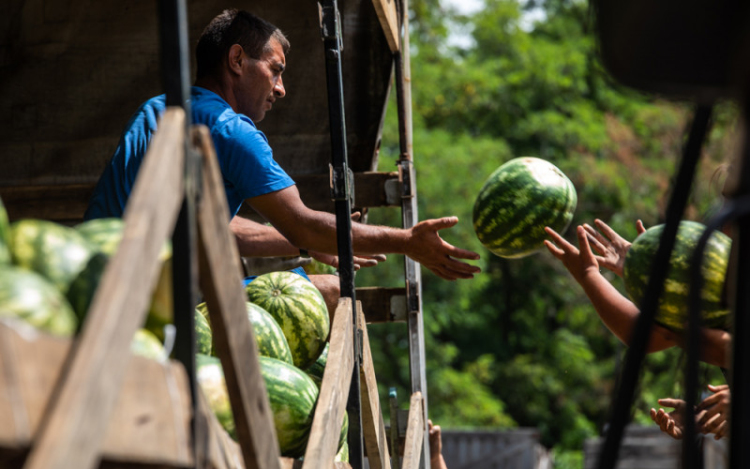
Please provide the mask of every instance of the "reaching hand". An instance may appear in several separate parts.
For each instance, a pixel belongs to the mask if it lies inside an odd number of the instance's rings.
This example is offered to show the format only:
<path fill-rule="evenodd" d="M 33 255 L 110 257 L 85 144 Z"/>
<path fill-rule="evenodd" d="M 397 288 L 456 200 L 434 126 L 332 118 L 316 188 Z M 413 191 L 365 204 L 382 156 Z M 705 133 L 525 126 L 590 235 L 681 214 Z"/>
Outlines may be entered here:
<path fill-rule="evenodd" d="M 547 227 L 544 229 L 554 242 L 547 240 L 543 241 L 548 249 L 556 258 L 560 260 L 567 269 L 579 283 L 582 283 L 587 275 L 593 272 L 599 273 L 599 267 L 596 256 L 592 252 L 588 242 L 586 231 L 582 226 L 578 226 L 576 232 L 578 239 L 580 250 L 571 244 L 551 228 Z"/>
<path fill-rule="evenodd" d="M 601 220 L 597 219 L 594 222 L 598 230 L 587 224 L 584 225 L 591 247 L 599 254 L 596 258 L 600 266 L 610 270 L 622 278 L 625 258 L 628 251 L 632 243 L 624 239 L 610 227 Z M 645 228 L 641 220 L 637 220 L 636 227 L 638 234 L 644 233 Z"/>
<path fill-rule="evenodd" d="M 684 413 L 686 404 L 683 400 L 667 398 L 668 399 L 659 399 L 658 403 L 662 406 L 676 409 L 668 413 L 663 409 L 656 410 L 651 407 L 650 414 L 653 421 L 658 424 L 661 430 L 673 438 L 679 440 L 683 438 L 684 422 Z"/>
<path fill-rule="evenodd" d="M 459 259 L 479 260 L 479 254 L 455 247 L 444 241 L 439 235 L 437 231 L 455 226 L 458 221 L 458 217 L 443 217 L 445 218 L 427 220 L 420 222 L 411 228 L 411 237 L 408 241 L 406 252 L 408 256 L 445 280 L 468 279 L 473 278 L 474 274 L 481 272 L 480 268 L 458 260 Z"/>
<path fill-rule="evenodd" d="M 713 386 L 709 385 L 708 387 L 714 394 L 703 400 L 697 407 L 698 411 L 701 411 L 700 416 L 697 420 L 697 430 L 704 434 L 715 433 L 714 439 L 718 440 L 728 434 L 729 428 L 728 418 L 730 410 L 731 397 L 731 393 L 728 385 Z"/>

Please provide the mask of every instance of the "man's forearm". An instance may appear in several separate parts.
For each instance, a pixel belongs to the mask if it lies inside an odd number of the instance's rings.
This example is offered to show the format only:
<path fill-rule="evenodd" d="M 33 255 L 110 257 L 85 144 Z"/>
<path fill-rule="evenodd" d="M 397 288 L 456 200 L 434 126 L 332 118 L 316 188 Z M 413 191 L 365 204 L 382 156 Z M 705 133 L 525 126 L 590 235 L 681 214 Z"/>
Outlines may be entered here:
<path fill-rule="evenodd" d="M 299 249 L 294 246 L 273 227 L 247 219 L 235 216 L 230 223 L 230 228 L 235 237 L 240 255 L 247 257 L 260 257 L 293 256 L 299 254 Z"/>

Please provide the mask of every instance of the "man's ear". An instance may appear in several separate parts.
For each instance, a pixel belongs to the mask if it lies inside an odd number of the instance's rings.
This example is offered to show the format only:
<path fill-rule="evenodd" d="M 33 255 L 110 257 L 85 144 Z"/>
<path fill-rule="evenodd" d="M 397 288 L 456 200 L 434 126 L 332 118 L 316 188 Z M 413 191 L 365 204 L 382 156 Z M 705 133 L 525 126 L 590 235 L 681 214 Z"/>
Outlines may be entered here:
<path fill-rule="evenodd" d="M 227 57 L 228 61 L 228 67 L 231 72 L 235 74 L 242 74 L 242 66 L 243 60 L 246 60 L 242 46 L 235 44 L 230 47 Z"/>

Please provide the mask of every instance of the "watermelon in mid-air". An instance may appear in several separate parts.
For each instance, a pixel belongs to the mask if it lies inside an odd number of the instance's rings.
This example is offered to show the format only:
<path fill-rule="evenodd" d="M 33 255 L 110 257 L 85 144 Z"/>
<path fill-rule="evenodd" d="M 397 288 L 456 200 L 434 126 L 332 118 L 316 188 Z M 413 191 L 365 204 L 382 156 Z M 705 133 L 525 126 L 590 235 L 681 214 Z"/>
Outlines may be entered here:
<path fill-rule="evenodd" d="M 473 207 L 473 226 L 479 240 L 489 250 L 500 257 L 509 258 L 520 258 L 536 252 L 544 246 L 544 240 L 549 237 L 543 229 L 548 226 L 562 234 L 571 222 L 577 203 L 577 196 L 575 188 L 567 176 L 558 168 L 548 161 L 532 157 L 520 157 L 508 161 L 492 173 L 482 187 Z"/>

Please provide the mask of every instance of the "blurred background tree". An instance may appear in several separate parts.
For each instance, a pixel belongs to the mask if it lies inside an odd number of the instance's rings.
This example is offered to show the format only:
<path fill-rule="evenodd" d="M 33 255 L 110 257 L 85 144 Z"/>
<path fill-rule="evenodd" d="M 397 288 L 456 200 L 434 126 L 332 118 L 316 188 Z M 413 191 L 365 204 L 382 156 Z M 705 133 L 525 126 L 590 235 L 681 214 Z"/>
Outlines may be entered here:
<path fill-rule="evenodd" d="M 555 450 L 558 467 L 579 467 L 584 439 L 599 435 L 605 424 L 625 349 L 603 325 L 577 283 L 546 250 L 522 259 L 508 260 L 494 256 L 480 245 L 472 229 L 472 203 L 488 175 L 505 161 L 518 156 L 537 156 L 555 163 L 576 184 L 579 202 L 572 226 L 600 218 L 629 240 L 635 239 L 637 218 L 649 226 L 663 222 L 668 193 L 691 115 L 690 106 L 636 93 L 612 81 L 600 62 L 587 3 L 575 0 L 485 0 L 481 11 L 464 15 L 437 0 L 411 0 L 412 83 L 414 118 L 414 147 L 420 219 L 456 215 L 460 224 L 442 235 L 448 242 L 480 253 L 483 273 L 470 281 L 446 282 L 423 270 L 423 295 L 430 417 L 445 428 L 490 428 L 535 427 L 541 430 L 543 444 Z M 685 218 L 701 221 L 720 203 L 721 182 L 715 171 L 734 154 L 736 111 L 730 104 L 719 107 Z M 409 395 L 408 343 L 404 323 L 370 327 L 372 348 L 383 398 L 389 386 L 397 386 L 400 397 Z M 681 395 L 680 350 L 670 350 L 648 356 L 634 410 L 634 421 L 651 424 L 648 412 L 658 398 Z M 358 286 L 403 286 L 403 261 L 392 255 L 386 264 L 357 273 Z M 395 106 L 391 102 L 384 130 L 379 169 L 392 172 L 400 151 Z M 401 226 L 398 209 L 370 210 L 369 223 Z M 722 382 L 721 374 L 707 366 L 704 371 L 707 382 Z M 621 279 L 610 277 L 615 286 L 624 291 Z M 536 21 L 530 23 L 527 12 L 534 10 Z M 573 229 L 565 235 L 572 240 Z"/>

